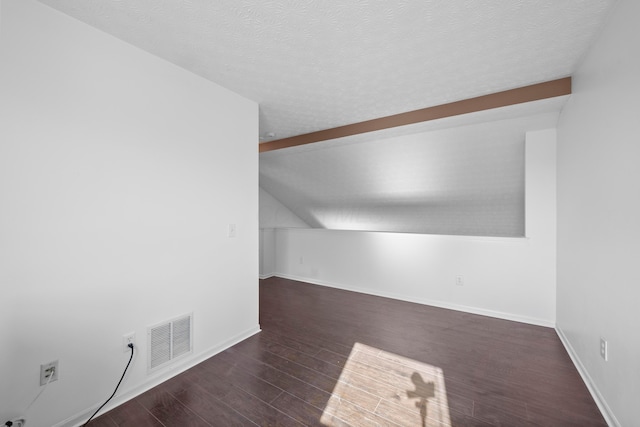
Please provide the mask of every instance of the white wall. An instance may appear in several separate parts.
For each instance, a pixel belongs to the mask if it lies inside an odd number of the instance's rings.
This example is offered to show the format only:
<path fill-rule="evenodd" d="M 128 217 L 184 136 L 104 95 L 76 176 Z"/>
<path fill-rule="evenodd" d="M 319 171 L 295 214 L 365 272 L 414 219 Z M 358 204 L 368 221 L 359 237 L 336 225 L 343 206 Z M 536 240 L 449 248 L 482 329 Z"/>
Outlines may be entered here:
<path fill-rule="evenodd" d="M 269 193 L 260 187 L 259 190 L 259 218 L 260 228 L 287 228 L 291 227 L 296 228 L 307 228 L 310 226 L 296 215 L 282 203 L 276 199 Z"/>
<path fill-rule="evenodd" d="M 272 228 L 261 228 L 259 236 L 260 246 L 259 275 L 260 279 L 265 279 L 274 275 L 276 264 L 276 252 L 275 237 L 276 229 Z"/>
<path fill-rule="evenodd" d="M 496 238 L 306 229 L 276 229 L 276 274 L 280 276 L 379 295 L 549 326 L 555 326 L 555 252 L 556 240 L 555 217 L 555 129 L 527 133 L 526 141 L 526 238 Z M 463 275 L 464 286 L 455 286 L 456 275 Z"/>
<path fill-rule="evenodd" d="M 146 327 L 189 311 L 194 313 L 194 355 L 183 363 L 182 368 L 258 331 L 258 200 L 257 105 L 201 78 L 31 0 L 2 0 L 0 99 L 0 286 L 2 290 L 2 309 L 0 422 L 20 414 L 39 390 L 39 364 L 59 359 L 59 381 L 51 383 L 26 416 L 28 426 L 73 425 L 85 419 L 112 391 L 129 357 L 122 349 L 122 335 L 133 330 L 137 335 L 138 353 L 121 390 L 127 397 L 176 372 L 165 371 L 153 377 L 146 374 Z M 237 224 L 237 238 L 227 238 L 228 223 Z"/>
<path fill-rule="evenodd" d="M 275 228 L 307 228 L 310 226 L 296 215 L 283 204 L 262 188 L 260 186 L 259 191 L 259 222 L 260 226 L 259 243 L 259 277 L 263 279 L 273 276 L 275 271 L 276 248 L 275 245 Z"/>
<path fill-rule="evenodd" d="M 640 271 L 637 266 L 640 255 L 640 120 L 640 84 L 640 39 L 638 35 L 637 18 L 640 14 L 640 1 L 620 0 L 614 7 L 602 33 L 573 77 L 573 94 L 561 116 L 558 129 L 558 284 L 557 322 L 558 328 L 584 375 L 600 399 L 612 425 L 638 426 L 637 404 L 640 400 L 640 309 Z M 609 361 L 605 362 L 599 355 L 599 337 L 605 337 L 609 344 Z"/>

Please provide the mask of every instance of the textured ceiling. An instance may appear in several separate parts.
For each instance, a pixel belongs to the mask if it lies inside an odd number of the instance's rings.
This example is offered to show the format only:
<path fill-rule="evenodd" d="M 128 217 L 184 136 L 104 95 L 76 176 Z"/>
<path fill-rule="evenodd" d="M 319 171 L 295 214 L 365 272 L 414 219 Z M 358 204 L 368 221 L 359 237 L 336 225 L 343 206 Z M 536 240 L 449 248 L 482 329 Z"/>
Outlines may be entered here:
<path fill-rule="evenodd" d="M 565 98 L 560 101 L 539 101 L 521 110 L 522 115 L 500 120 L 488 120 L 488 114 L 469 115 L 430 125 L 429 129 L 415 127 L 404 135 L 385 138 L 382 133 L 372 138 L 353 137 L 262 153 L 260 157 L 260 186 L 311 227 L 318 228 L 461 235 L 504 236 L 523 236 L 525 231 L 524 202 L 524 141 L 526 131 L 554 127 Z"/>
<path fill-rule="evenodd" d="M 595 36 L 613 0 L 403 0 L 103 0 L 39 0 L 50 6 L 256 101 L 260 104 L 260 135 L 272 132 L 282 138 L 440 104 L 571 75 L 579 59 Z"/>

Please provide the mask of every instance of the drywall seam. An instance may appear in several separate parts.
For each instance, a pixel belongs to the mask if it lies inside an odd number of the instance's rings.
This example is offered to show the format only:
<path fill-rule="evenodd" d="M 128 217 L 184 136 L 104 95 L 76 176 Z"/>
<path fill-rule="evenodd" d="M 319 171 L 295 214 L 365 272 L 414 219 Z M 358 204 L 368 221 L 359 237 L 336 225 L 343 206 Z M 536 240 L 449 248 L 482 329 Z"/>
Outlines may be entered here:
<path fill-rule="evenodd" d="M 121 395 L 115 397 L 114 401 L 101 410 L 100 415 L 130 400 L 156 386 L 187 370 L 213 356 L 254 335 L 261 332 L 259 325 L 242 332 L 218 345 L 208 349 L 164 371 L 160 374 L 150 378 L 145 382 Z M 89 418 L 102 402 L 100 402 L 93 407 L 76 414 L 54 425 L 53 427 L 80 427 Z"/>
<path fill-rule="evenodd" d="M 477 308 L 458 304 L 454 304 L 441 301 L 412 297 L 400 294 L 385 292 L 372 291 L 367 289 L 322 281 L 312 279 L 305 277 L 286 274 L 276 272 L 273 276 L 323 286 L 377 296 L 399 300 L 414 303 L 480 315 L 539 326 L 553 328 L 556 326 L 554 322 L 542 319 L 502 312 Z"/>
<path fill-rule="evenodd" d="M 559 337 L 577 370 L 603 416 L 610 427 L 621 427 L 621 425 L 618 421 L 604 398 L 595 384 L 566 336 L 560 327 L 556 326 L 555 328 L 556 332 Z"/>

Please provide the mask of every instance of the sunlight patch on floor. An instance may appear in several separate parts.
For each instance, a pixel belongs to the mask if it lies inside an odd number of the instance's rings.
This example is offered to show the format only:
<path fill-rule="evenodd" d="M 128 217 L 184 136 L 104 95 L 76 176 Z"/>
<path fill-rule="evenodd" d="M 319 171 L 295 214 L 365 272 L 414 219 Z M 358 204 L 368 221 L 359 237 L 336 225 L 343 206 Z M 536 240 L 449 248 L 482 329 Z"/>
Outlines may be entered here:
<path fill-rule="evenodd" d="M 340 426 L 346 423 L 355 426 L 376 426 L 383 425 L 396 426 L 451 427 L 443 370 L 437 367 L 362 344 L 357 342 L 353 347 L 322 415 L 321 423 L 326 426 Z"/>

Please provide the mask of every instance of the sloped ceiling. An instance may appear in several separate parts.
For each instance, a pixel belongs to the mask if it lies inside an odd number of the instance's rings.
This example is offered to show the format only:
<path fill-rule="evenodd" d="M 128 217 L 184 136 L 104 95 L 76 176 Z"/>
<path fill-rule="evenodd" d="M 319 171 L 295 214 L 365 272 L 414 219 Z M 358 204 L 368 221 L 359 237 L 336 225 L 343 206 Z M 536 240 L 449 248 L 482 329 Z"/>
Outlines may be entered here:
<path fill-rule="evenodd" d="M 524 144 L 527 131 L 554 127 L 566 97 L 534 103 L 500 112 L 493 111 L 413 126 L 400 136 L 395 129 L 389 137 L 383 133 L 354 137 L 266 152 L 260 155 L 260 185 L 313 228 L 461 235 L 514 237 L 525 235 L 524 196 Z M 499 120 L 490 120 L 498 116 L 506 116 Z"/>
<path fill-rule="evenodd" d="M 349 0 L 38 0 L 43 3 L 255 101 L 260 104 L 260 130 L 255 142 L 285 138 L 570 76 L 599 31 L 614 0 Z M 523 171 L 512 166 L 522 163 L 522 143 L 526 130 L 543 122 L 551 128 L 565 100 L 506 109 L 384 131 L 261 154 L 260 186 L 309 224 L 318 227 L 463 234 L 522 235 L 524 222 L 504 218 L 523 209 Z M 488 218 L 481 230 L 470 230 L 467 224 L 482 215 Z M 437 220 L 446 230 L 426 226 Z"/>

